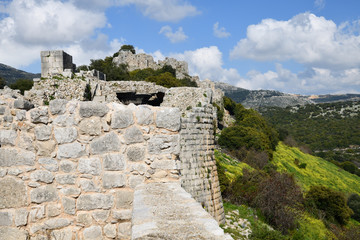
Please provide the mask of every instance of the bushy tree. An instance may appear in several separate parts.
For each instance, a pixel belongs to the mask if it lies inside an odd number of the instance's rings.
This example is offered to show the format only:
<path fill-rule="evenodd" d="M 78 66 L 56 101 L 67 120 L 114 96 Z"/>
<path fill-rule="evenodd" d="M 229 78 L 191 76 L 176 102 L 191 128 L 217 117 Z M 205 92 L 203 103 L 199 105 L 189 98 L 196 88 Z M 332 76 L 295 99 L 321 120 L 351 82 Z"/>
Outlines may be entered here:
<path fill-rule="evenodd" d="M 146 81 L 151 82 L 153 82 L 157 84 L 168 88 L 173 87 L 179 87 L 180 85 L 179 81 L 170 73 L 168 72 L 164 72 L 166 73 L 162 73 L 159 75 L 155 76 L 151 76 L 147 78 L 146 77 Z"/>
<path fill-rule="evenodd" d="M 235 114 L 236 102 L 234 101 L 230 98 L 226 96 L 223 97 L 224 107 L 227 111 L 228 110 L 230 115 L 234 115 Z"/>
<path fill-rule="evenodd" d="M 94 59 L 89 60 L 91 61 L 89 68 L 91 69 L 95 69 L 106 74 L 106 77 L 107 81 L 112 81 L 129 80 L 130 76 L 127 70 L 127 66 L 125 64 L 121 64 L 118 66 L 114 63 L 113 62 L 113 58 L 111 57 L 106 57 L 103 61 L 103 59 L 92 60 Z"/>
<path fill-rule="evenodd" d="M 346 199 L 344 194 L 331 189 L 324 186 L 312 186 L 308 192 L 306 193 L 305 198 L 306 204 L 310 210 L 310 211 L 319 216 L 324 215 L 327 220 L 334 223 L 338 223 L 344 226 L 348 222 L 353 212 L 346 204 Z"/>
<path fill-rule="evenodd" d="M 29 90 L 33 87 L 33 81 L 28 79 L 19 79 L 14 83 L 9 85 L 11 86 L 8 86 L 12 89 L 16 89 L 20 90 L 20 91 L 23 96 L 24 92 L 24 91 Z"/>
<path fill-rule="evenodd" d="M 6 82 L 0 75 L 0 89 L 3 89 L 6 84 Z"/>
<path fill-rule="evenodd" d="M 133 54 L 137 54 L 136 53 L 135 49 L 133 45 L 122 45 L 120 49 L 120 51 L 129 51 L 133 53 Z"/>
<path fill-rule="evenodd" d="M 296 209 L 300 208 L 302 204 L 303 200 L 302 193 L 300 187 L 296 185 L 295 181 L 293 177 L 287 174 L 283 173 L 274 172 L 262 181 L 259 185 L 258 190 L 258 194 L 254 201 L 255 206 L 260 209 L 269 222 L 278 229 L 284 233 L 286 233 L 290 230 L 296 228 Z"/>
<path fill-rule="evenodd" d="M 357 194 L 351 194 L 348 199 L 347 203 L 349 207 L 353 212 L 352 218 L 360 222 L 360 196 Z"/>

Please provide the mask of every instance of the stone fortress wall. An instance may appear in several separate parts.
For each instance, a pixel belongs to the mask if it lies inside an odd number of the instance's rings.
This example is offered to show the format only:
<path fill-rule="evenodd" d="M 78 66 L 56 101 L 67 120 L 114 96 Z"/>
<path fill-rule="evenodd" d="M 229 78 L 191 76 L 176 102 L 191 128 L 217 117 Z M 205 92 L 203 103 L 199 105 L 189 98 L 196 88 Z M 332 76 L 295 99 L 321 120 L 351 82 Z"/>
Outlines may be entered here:
<path fill-rule="evenodd" d="M 26 93 L 24 98 L 12 91 L 7 90 L 0 94 L 0 168 L 0 236 L 29 236 L 33 239 L 87 239 L 130 239 L 132 233 L 134 239 L 141 239 L 146 236 L 161 235 L 158 228 L 163 224 L 155 219 L 163 219 L 150 214 L 163 213 L 159 207 L 173 208 L 179 204 L 195 214 L 184 222 L 190 222 L 202 231 L 194 236 L 215 239 L 225 239 L 222 230 L 215 227 L 210 216 L 203 213 L 204 209 L 220 223 L 224 222 L 224 214 L 214 155 L 214 127 L 216 127 L 216 111 L 211 104 L 219 98 L 219 93 L 205 83 L 204 88 L 172 88 L 168 89 L 146 82 L 105 82 L 91 75 L 84 78 L 50 78 L 38 80 L 32 90 Z M 143 197 L 153 194 L 153 184 L 158 190 L 158 183 L 169 183 L 163 191 L 174 191 L 180 194 L 150 212 L 144 213 L 142 209 Z M 164 93 L 163 100 L 158 107 L 131 104 L 123 105 L 116 94 L 134 92 L 139 95 Z M 83 102 L 86 86 L 90 86 L 92 101 Z M 48 99 L 50 105 L 44 106 L 43 97 L 50 92 L 55 100 Z M 184 198 L 181 187 L 191 195 Z M 133 201 L 138 202 L 137 209 L 133 209 Z M 34 103 L 36 108 L 27 100 L 37 99 Z M 189 203 L 192 196 L 198 203 Z M 139 216 L 147 219 L 145 223 L 139 220 Z M 146 207 L 153 206 L 147 202 Z M 166 193 L 159 196 L 166 197 Z"/>

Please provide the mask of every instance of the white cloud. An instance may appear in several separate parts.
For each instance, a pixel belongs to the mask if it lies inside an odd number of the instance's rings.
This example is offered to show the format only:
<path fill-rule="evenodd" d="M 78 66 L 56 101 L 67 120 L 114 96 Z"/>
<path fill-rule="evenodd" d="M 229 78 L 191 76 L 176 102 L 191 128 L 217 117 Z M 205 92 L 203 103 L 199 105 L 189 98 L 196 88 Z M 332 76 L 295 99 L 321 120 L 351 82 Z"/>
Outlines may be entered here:
<path fill-rule="evenodd" d="M 234 82 L 238 80 L 240 76 L 236 69 L 231 68 L 227 69 L 223 68 L 223 64 L 222 55 L 221 51 L 215 46 L 210 46 L 197 49 L 193 51 L 186 51 L 183 53 L 176 53 L 170 54 L 171 57 L 188 62 L 189 70 L 190 75 L 198 75 L 201 80 L 208 79 L 215 81 L 230 82 Z"/>
<path fill-rule="evenodd" d="M 315 0 L 314 4 L 316 8 L 320 10 L 324 8 L 326 4 L 326 0 Z"/>
<path fill-rule="evenodd" d="M 188 3 L 182 0 L 115 0 L 118 4 L 123 5 L 129 5 L 134 4 L 145 16 L 149 17 L 158 21 L 165 21 L 176 22 L 184 18 L 201 14 L 195 7 Z"/>
<path fill-rule="evenodd" d="M 186 40 L 188 37 L 184 32 L 182 27 L 179 27 L 177 31 L 175 33 L 170 26 L 166 25 L 167 26 L 164 26 L 160 29 L 159 34 L 163 34 L 173 43 L 181 42 Z"/>
<path fill-rule="evenodd" d="M 225 31 L 227 30 L 223 27 L 219 28 L 219 22 L 216 22 L 213 26 L 213 32 L 214 36 L 218 37 L 219 38 L 226 38 L 230 36 L 231 34 L 228 32 Z"/>
<path fill-rule="evenodd" d="M 261 61 L 268 61 L 275 60 L 279 61 L 294 60 L 299 63 L 318 68 L 322 68 L 343 69 L 357 67 L 360 65 L 360 36 L 351 31 L 351 26 L 354 24 L 359 24 L 359 22 L 355 22 L 351 24 L 347 23 L 343 24 L 338 27 L 334 22 L 323 17 L 318 17 L 313 14 L 308 13 L 304 13 L 298 15 L 287 21 L 279 21 L 272 19 L 266 19 L 256 25 L 249 26 L 247 30 L 247 38 L 240 40 L 230 53 L 231 58 L 246 58 Z"/>
<path fill-rule="evenodd" d="M 39 60 L 39 53 L 41 50 L 54 49 L 63 49 L 73 56 L 76 64 L 88 64 L 90 58 L 95 58 L 104 57 L 108 54 L 112 53 L 116 46 L 116 51 L 120 48 L 122 40 L 114 39 L 110 42 L 107 36 L 102 34 L 96 33 L 96 29 L 106 27 L 106 19 L 104 12 L 88 10 L 80 8 L 72 2 L 65 2 L 58 0 L 14 0 L 5 4 L 3 9 L 7 17 L 0 19 L 0 62 L 16 67 L 26 66 L 34 62 Z"/>
<path fill-rule="evenodd" d="M 288 93 L 305 94 L 318 94 L 341 93 L 359 92 L 360 84 L 360 70 L 356 68 L 346 70 L 332 71 L 328 69 L 318 68 L 309 68 L 305 71 L 296 74 L 287 69 L 283 68 L 281 64 L 276 64 L 276 70 L 263 73 L 254 70 L 247 73 L 246 77 L 238 80 L 235 84 L 236 86 L 248 89 L 274 89 Z"/>

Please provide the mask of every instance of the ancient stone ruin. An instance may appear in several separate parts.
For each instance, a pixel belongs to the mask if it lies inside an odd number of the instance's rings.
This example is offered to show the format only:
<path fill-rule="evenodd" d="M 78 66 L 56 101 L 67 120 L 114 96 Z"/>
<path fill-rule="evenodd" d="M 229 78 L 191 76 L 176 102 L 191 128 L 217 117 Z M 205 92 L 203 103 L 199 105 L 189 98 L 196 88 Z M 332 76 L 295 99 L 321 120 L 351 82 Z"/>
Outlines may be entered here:
<path fill-rule="evenodd" d="M 214 128 L 216 124 L 216 111 L 211 103 L 220 98 L 218 92 L 204 84 L 204 88 L 166 88 L 143 82 L 106 82 L 92 76 L 73 78 L 69 77 L 38 79 L 32 90 L 23 97 L 17 92 L 6 88 L 0 92 L 0 239 L 32 240 L 55 239 L 69 240 L 74 239 L 230 239 L 217 224 L 224 222 L 224 214 L 214 155 Z M 118 94 L 123 92 L 153 96 L 163 92 L 162 101 L 154 106 L 143 104 L 143 98 L 125 103 L 119 100 Z M 85 99 L 86 88 L 90 97 Z"/>
<path fill-rule="evenodd" d="M 183 61 L 179 61 L 173 58 L 166 57 L 165 60 L 159 60 L 158 63 L 155 62 L 152 56 L 144 53 L 134 54 L 130 51 L 119 51 L 118 56 L 113 59 L 113 62 L 118 65 L 122 64 L 126 64 L 128 66 L 128 70 L 131 71 L 138 69 L 143 69 L 147 68 L 158 69 L 166 65 L 172 66 L 176 71 L 176 77 L 181 79 L 189 75 L 187 62 Z"/>

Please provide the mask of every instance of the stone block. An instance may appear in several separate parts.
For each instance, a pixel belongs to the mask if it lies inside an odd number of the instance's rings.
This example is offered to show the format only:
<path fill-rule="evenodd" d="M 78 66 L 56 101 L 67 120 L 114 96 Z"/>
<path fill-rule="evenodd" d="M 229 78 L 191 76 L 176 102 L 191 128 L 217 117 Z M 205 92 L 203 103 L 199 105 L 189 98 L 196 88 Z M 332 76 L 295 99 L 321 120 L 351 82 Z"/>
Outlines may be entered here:
<path fill-rule="evenodd" d="M 95 184 L 93 181 L 86 179 L 80 179 L 80 185 L 81 189 L 85 192 L 99 192 L 100 190 L 101 189 L 97 186 Z"/>
<path fill-rule="evenodd" d="M 129 177 L 129 184 L 132 189 L 135 189 L 136 186 L 144 182 L 145 180 L 144 176 L 138 175 L 133 175 Z"/>
<path fill-rule="evenodd" d="M 4 212 L 0 211 L 0 226 L 12 226 L 13 224 L 13 214 L 10 212 Z"/>
<path fill-rule="evenodd" d="M 16 99 L 14 102 L 14 108 L 19 109 L 29 110 L 35 107 L 34 106 L 34 105 L 28 101 L 23 99 Z"/>
<path fill-rule="evenodd" d="M 36 206 L 32 206 L 29 214 L 29 221 L 32 222 L 36 222 L 41 219 L 45 218 L 45 206 L 43 205 L 40 205 Z"/>
<path fill-rule="evenodd" d="M 57 99 L 50 101 L 49 105 L 49 109 L 51 113 L 51 114 L 55 115 L 59 114 L 64 114 L 66 111 L 66 105 L 68 102 L 67 100 L 63 99 Z"/>
<path fill-rule="evenodd" d="M 0 115 L 4 115 L 6 112 L 7 107 L 4 106 L 0 106 Z"/>
<path fill-rule="evenodd" d="M 139 105 L 141 106 L 138 106 L 135 112 L 136 120 L 137 118 L 137 123 L 140 125 L 149 125 L 153 123 L 154 119 L 154 113 L 151 108 L 147 107 L 149 106 L 145 106 Z"/>
<path fill-rule="evenodd" d="M 78 167 L 78 171 L 81 173 L 87 174 L 98 175 L 100 174 L 102 168 L 101 166 L 101 162 L 99 158 L 81 158 L 79 161 Z"/>
<path fill-rule="evenodd" d="M 42 165 L 45 169 L 49 171 L 54 172 L 58 171 L 58 164 L 56 159 L 50 158 L 39 158 L 38 163 Z"/>
<path fill-rule="evenodd" d="M 76 209 L 75 199 L 71 198 L 64 197 L 63 199 L 62 197 L 62 202 L 63 208 L 65 213 L 71 215 L 75 215 Z"/>
<path fill-rule="evenodd" d="M 24 110 L 20 110 L 16 112 L 16 120 L 18 121 L 22 121 L 26 119 L 26 111 Z"/>
<path fill-rule="evenodd" d="M 53 121 L 53 124 L 61 127 L 68 127 L 73 126 L 77 123 L 76 122 L 73 116 L 71 115 L 64 114 L 64 115 L 57 116 Z"/>
<path fill-rule="evenodd" d="M 49 156 L 54 151 L 56 146 L 56 142 L 52 140 L 48 140 L 50 141 L 37 141 L 36 144 L 37 154 L 40 156 Z"/>
<path fill-rule="evenodd" d="M 34 139 L 32 135 L 24 133 L 25 132 L 20 132 L 20 135 L 18 143 L 18 147 L 24 150 L 33 151 L 34 149 L 33 141 Z"/>
<path fill-rule="evenodd" d="M 50 185 L 46 185 L 32 190 L 30 196 L 31 194 L 31 202 L 35 203 L 39 203 L 57 201 L 58 199 L 57 189 Z"/>
<path fill-rule="evenodd" d="M 16 179 L 17 178 L 11 177 L 6 177 L 2 179 L 0 179 L 0 209 L 7 208 L 15 208 L 22 207 L 26 206 L 27 202 L 27 192 L 26 187 L 24 182 Z"/>
<path fill-rule="evenodd" d="M 92 223 L 92 218 L 90 214 L 88 213 L 78 213 L 77 216 L 76 220 L 78 225 L 85 226 L 90 226 Z"/>
<path fill-rule="evenodd" d="M 120 149 L 120 142 L 119 138 L 116 133 L 112 132 L 93 140 L 90 144 L 90 150 L 92 154 L 100 154 L 108 152 L 117 151 L 121 150 Z"/>
<path fill-rule="evenodd" d="M 97 210 L 92 212 L 92 216 L 95 220 L 95 221 L 99 223 L 103 223 L 108 219 L 110 212 L 109 210 Z"/>
<path fill-rule="evenodd" d="M 79 124 L 79 132 L 80 134 L 84 134 L 92 136 L 97 136 L 101 134 L 101 121 L 99 117 L 93 117 L 89 118 L 86 118 L 82 120 Z"/>
<path fill-rule="evenodd" d="M 61 204 L 48 204 L 47 207 L 47 216 L 49 217 L 53 217 L 57 216 L 61 214 Z"/>
<path fill-rule="evenodd" d="M 15 216 L 15 224 L 17 227 L 22 226 L 23 226 L 27 225 L 28 213 L 27 209 L 23 208 L 24 209 L 16 209 Z"/>
<path fill-rule="evenodd" d="M 68 174 L 60 174 L 56 175 L 55 179 L 58 184 L 65 185 L 74 185 L 76 181 L 77 176 L 76 175 Z"/>
<path fill-rule="evenodd" d="M 52 127 L 48 125 L 43 125 L 35 127 L 35 135 L 36 139 L 42 141 L 49 140 L 51 136 L 52 132 Z"/>
<path fill-rule="evenodd" d="M 77 197 L 80 195 L 81 191 L 81 189 L 76 187 L 67 187 L 69 188 L 64 188 L 60 190 L 61 193 L 66 196 Z"/>
<path fill-rule="evenodd" d="M 102 231 L 100 226 L 90 226 L 92 227 L 85 228 L 83 232 L 84 240 L 103 240 L 103 238 Z"/>
<path fill-rule="evenodd" d="M 132 190 L 125 189 L 121 189 L 123 190 L 117 190 L 115 193 L 115 204 L 116 208 L 131 208 L 133 203 L 134 195 L 134 194 Z"/>
<path fill-rule="evenodd" d="M 32 123 L 42 123 L 47 124 L 49 119 L 48 112 L 48 107 L 41 107 L 34 109 L 30 110 L 30 119 Z"/>
<path fill-rule="evenodd" d="M 0 239 L 9 240 L 28 240 L 28 238 L 29 236 L 27 231 L 22 229 L 15 228 L 9 227 L 0 227 Z"/>
<path fill-rule="evenodd" d="M 113 188 L 124 187 L 126 184 L 126 178 L 124 174 L 113 172 L 105 172 L 102 179 L 103 183 L 103 188 L 108 189 Z"/>
<path fill-rule="evenodd" d="M 77 210 L 84 210 L 86 211 L 98 209 L 110 209 L 113 205 L 114 200 L 112 195 L 107 194 L 103 194 L 97 193 L 98 194 L 84 195 L 80 195 L 77 201 Z"/>
<path fill-rule="evenodd" d="M 78 158 L 84 155 L 85 153 L 85 146 L 77 142 L 73 142 L 75 143 L 71 143 L 59 145 L 58 150 L 58 157 L 59 159 L 68 158 Z"/>
<path fill-rule="evenodd" d="M 51 183 L 53 182 L 54 177 L 52 173 L 46 170 L 37 170 L 33 172 L 32 172 L 30 177 L 32 181 L 38 182 Z"/>
<path fill-rule="evenodd" d="M 176 131 L 180 130 L 181 122 L 181 114 L 179 109 L 177 108 L 162 108 L 161 110 L 157 111 L 156 118 L 156 123 L 157 127 L 162 128 L 164 128 L 172 131 Z"/>
<path fill-rule="evenodd" d="M 66 173 L 71 173 L 75 171 L 76 171 L 77 165 L 78 164 L 69 160 L 61 160 L 60 163 L 60 170 Z"/>
<path fill-rule="evenodd" d="M 123 155 L 121 154 L 108 154 L 103 157 L 104 169 L 104 170 L 109 171 L 120 171 L 125 169 L 125 160 Z"/>
<path fill-rule="evenodd" d="M 32 152 L 14 148 L 0 148 L 0 167 L 25 166 L 23 165 L 29 166 L 33 166 L 35 163 L 35 154 Z"/>
<path fill-rule="evenodd" d="M 97 102 L 81 102 L 80 105 L 79 113 L 81 117 L 86 118 L 93 116 L 103 117 L 104 116 L 108 113 L 109 109 L 105 104 Z"/>
<path fill-rule="evenodd" d="M 163 154 L 167 153 L 178 154 L 180 153 L 180 139 L 179 135 L 153 135 L 150 139 L 148 143 L 148 153 L 153 154 Z"/>
<path fill-rule="evenodd" d="M 145 161 L 145 149 L 144 147 L 136 146 L 130 146 L 127 150 L 127 157 L 129 161 L 137 162 L 144 161 Z"/>
<path fill-rule="evenodd" d="M 14 146 L 17 136 L 17 132 L 13 130 L 0 130 L 0 145 L 3 146 L 7 145 Z"/>
<path fill-rule="evenodd" d="M 63 228 L 70 225 L 72 222 L 71 220 L 64 218 L 53 218 L 44 222 L 44 229 L 48 229 L 51 230 L 61 228 Z"/>
<path fill-rule="evenodd" d="M 115 238 L 117 233 L 116 224 L 110 224 L 110 223 L 104 226 L 104 233 L 106 237 L 111 238 Z"/>
<path fill-rule="evenodd" d="M 153 168 L 156 169 L 171 170 L 175 170 L 180 168 L 177 165 L 175 160 L 156 160 L 150 165 L 152 169 Z"/>
<path fill-rule="evenodd" d="M 138 128 L 134 126 L 135 127 L 131 127 L 127 129 L 126 130 L 124 136 L 125 140 L 127 144 L 140 143 L 144 141 L 144 139 L 142 131 Z"/>
<path fill-rule="evenodd" d="M 120 110 L 116 111 L 112 114 L 111 125 L 112 128 L 114 129 L 125 128 L 131 126 L 133 123 L 134 125 L 133 112 L 129 109 L 123 109 L 125 110 Z"/>
<path fill-rule="evenodd" d="M 71 229 L 70 227 L 66 229 L 54 230 L 51 233 L 51 240 L 71 240 L 76 239 L 74 232 L 73 234 L 73 229 Z M 46 240 L 48 239 L 43 239 Z M 74 235 L 74 239 L 73 237 Z"/>
<path fill-rule="evenodd" d="M 112 216 L 114 219 L 122 221 L 127 220 L 131 220 L 132 216 L 132 210 L 128 209 L 124 209 L 126 210 L 113 210 L 112 212 Z"/>
<path fill-rule="evenodd" d="M 54 135 L 56 140 L 59 144 L 70 143 L 76 140 L 77 136 L 77 131 L 75 127 L 66 127 L 64 128 L 55 128 L 54 131 Z"/>
<path fill-rule="evenodd" d="M 131 223 L 129 222 L 123 222 L 125 223 L 120 223 L 118 226 L 118 238 L 123 239 L 123 238 L 125 239 L 129 239 L 131 235 Z"/>

